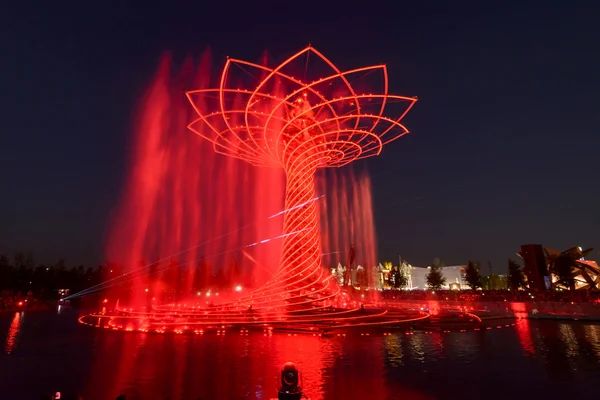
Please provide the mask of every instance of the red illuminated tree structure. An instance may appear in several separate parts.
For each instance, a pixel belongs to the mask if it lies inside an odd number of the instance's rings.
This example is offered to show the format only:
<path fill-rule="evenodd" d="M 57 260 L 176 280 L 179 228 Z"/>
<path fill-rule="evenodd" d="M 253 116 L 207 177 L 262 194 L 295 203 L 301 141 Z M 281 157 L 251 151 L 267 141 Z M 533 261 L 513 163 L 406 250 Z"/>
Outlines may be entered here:
<path fill-rule="evenodd" d="M 363 67 L 343 72 L 310 45 L 273 68 L 240 60 L 228 59 L 221 74 L 218 87 L 188 91 L 187 96 L 200 117 L 188 126 L 196 133 L 212 143 L 216 152 L 243 160 L 257 166 L 282 168 L 286 176 L 286 186 L 281 258 L 277 271 L 268 282 L 235 301 L 216 304 L 188 299 L 182 303 L 154 304 L 133 308 L 114 302 L 114 309 L 107 309 L 108 298 L 104 300 L 102 311 L 80 317 L 81 324 L 107 329 L 163 333 L 223 334 L 232 327 L 239 328 L 240 334 L 248 334 L 248 329 L 261 330 L 267 336 L 274 330 L 290 330 L 319 336 L 335 331 L 340 335 L 348 329 L 390 329 L 428 319 L 430 313 L 418 309 L 372 303 L 365 307 L 364 298 L 345 293 L 335 297 L 341 290 L 321 265 L 320 237 L 314 180 L 317 168 L 343 166 L 355 160 L 380 154 L 384 145 L 409 132 L 400 122 L 417 99 L 388 94 L 388 77 L 385 65 Z M 461 318 L 468 318 L 468 323 L 479 319 L 465 313 Z M 350 265 L 355 256 L 352 251 L 349 258 Z M 382 89 L 375 93 L 369 92 L 377 87 Z M 311 76 L 314 67 L 317 75 Z"/>
<path fill-rule="evenodd" d="M 316 169 L 327 167 L 341 167 L 353 161 L 380 154 L 384 145 L 409 132 L 400 122 L 417 99 L 388 94 L 388 77 L 385 65 L 368 66 L 343 72 L 313 47 L 308 46 L 273 68 L 229 57 L 221 74 L 219 87 L 187 91 L 187 97 L 200 117 L 188 126 L 194 132 L 213 143 L 216 152 L 246 161 L 254 165 L 283 168 L 286 176 L 286 183 L 283 248 L 279 268 L 272 279 L 251 295 L 251 304 L 277 302 L 305 304 L 329 298 L 339 291 L 321 265 L 320 239 L 314 180 Z M 378 93 L 364 93 L 372 88 L 365 80 L 377 77 L 382 90 Z M 307 77 L 309 65 L 320 64 L 320 77 L 311 80 Z"/>

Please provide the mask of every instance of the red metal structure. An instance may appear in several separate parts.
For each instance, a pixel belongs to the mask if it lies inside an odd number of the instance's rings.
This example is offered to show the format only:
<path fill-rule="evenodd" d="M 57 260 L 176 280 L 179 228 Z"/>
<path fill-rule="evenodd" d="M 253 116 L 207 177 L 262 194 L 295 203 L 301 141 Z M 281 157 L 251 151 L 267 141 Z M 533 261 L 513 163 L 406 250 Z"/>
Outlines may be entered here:
<path fill-rule="evenodd" d="M 189 125 L 190 129 L 212 143 L 217 153 L 243 160 L 256 166 L 282 168 L 286 176 L 286 186 L 281 259 L 277 271 L 269 281 L 235 301 L 206 306 L 199 304 L 180 304 L 153 305 L 140 311 L 116 305 L 113 311 L 91 314 L 80 318 L 80 323 L 110 329 L 201 334 L 212 330 L 220 334 L 230 327 L 242 327 L 240 333 L 246 334 L 251 327 L 265 330 L 265 334 L 271 334 L 273 329 L 290 329 L 317 334 L 348 328 L 384 327 L 427 319 L 430 315 L 424 311 L 376 307 L 366 309 L 362 300 L 341 292 L 339 287 L 321 265 L 320 237 L 314 180 L 317 168 L 340 167 L 356 160 L 380 154 L 384 145 L 408 133 L 400 121 L 415 103 L 416 98 L 388 94 L 388 77 L 385 65 L 368 66 L 343 72 L 313 47 L 309 46 L 274 67 L 228 58 L 220 76 L 219 87 L 187 91 L 187 96 L 199 117 Z M 367 78 L 376 78 L 381 90 L 375 93 L 366 93 L 377 86 L 366 82 Z M 311 78 L 308 67 L 316 64 L 318 75 Z M 354 262 L 353 244 L 349 263 Z"/>
<path fill-rule="evenodd" d="M 221 74 L 219 88 L 192 90 L 186 95 L 200 117 L 188 126 L 194 132 L 213 143 L 215 152 L 244 160 L 254 165 L 283 168 L 286 176 L 286 184 L 283 249 L 279 268 L 275 276 L 252 296 L 252 303 L 279 302 L 284 299 L 287 304 L 306 304 L 334 296 L 340 289 L 330 283 L 331 274 L 325 275 L 322 267 L 314 179 L 317 168 L 343 166 L 355 160 L 378 155 L 386 144 L 409 132 L 400 121 L 416 102 L 416 98 L 388 94 L 388 77 L 385 65 L 368 66 L 343 72 L 317 50 L 308 46 L 273 68 L 229 57 Z M 366 75 L 375 75 L 381 79 L 382 90 L 378 93 L 362 93 L 351 84 L 355 79 L 361 79 Z M 306 80 L 310 60 L 329 70 L 319 78 L 311 81 Z M 386 108 L 400 104 L 400 108 L 393 117 L 384 115 Z M 304 78 L 296 77 L 304 69 Z"/>

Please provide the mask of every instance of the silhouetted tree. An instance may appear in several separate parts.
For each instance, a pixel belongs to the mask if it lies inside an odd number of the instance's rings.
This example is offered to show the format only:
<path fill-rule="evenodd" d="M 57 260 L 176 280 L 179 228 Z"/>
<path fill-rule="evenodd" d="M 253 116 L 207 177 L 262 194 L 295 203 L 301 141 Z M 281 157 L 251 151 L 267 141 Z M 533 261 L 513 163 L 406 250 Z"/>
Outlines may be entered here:
<path fill-rule="evenodd" d="M 56 289 L 65 288 L 69 288 L 73 292 L 88 288 L 102 282 L 101 275 L 98 271 L 102 271 L 102 267 L 98 267 L 97 269 L 89 268 L 86 274 L 84 267 L 66 269 L 64 260 L 60 260 L 54 265 L 35 264 L 32 253 L 27 253 L 19 252 L 14 256 L 12 260 L 5 256 L 0 256 L 0 290 L 6 290 L 19 291 L 26 294 L 29 290 L 34 291 L 38 297 L 54 298 L 57 294 Z"/>
<path fill-rule="evenodd" d="M 0 255 L 0 269 L 10 268 L 10 262 L 9 258 L 5 255 Z"/>
<path fill-rule="evenodd" d="M 443 268 L 444 264 L 439 258 L 435 258 L 432 265 L 430 266 L 430 270 L 426 277 L 427 285 L 432 289 L 439 289 L 446 283 L 446 279 L 443 275 Z"/>
<path fill-rule="evenodd" d="M 475 264 L 475 263 L 470 260 L 465 268 L 465 279 L 469 287 L 473 290 L 477 289 L 482 287 L 481 277 L 479 268 Z"/>
<path fill-rule="evenodd" d="M 368 287 L 368 280 L 366 272 L 364 268 L 358 268 L 357 266 L 356 275 L 356 279 L 357 283 L 360 288 L 364 288 Z"/>
<path fill-rule="evenodd" d="M 14 271 L 10 263 L 9 258 L 5 255 L 0 255 L 0 289 L 6 289 L 11 288 L 14 284 L 13 279 L 14 281 Z"/>
<path fill-rule="evenodd" d="M 59 258 L 55 264 L 54 263 L 54 268 L 58 270 L 62 270 L 66 269 L 66 262 L 64 258 Z"/>
<path fill-rule="evenodd" d="M 93 281 L 94 271 L 92 267 L 88 267 L 84 275 L 84 280 L 85 284 L 89 285 L 89 282 Z"/>
<path fill-rule="evenodd" d="M 406 275 L 401 272 L 400 267 L 393 267 L 391 273 L 392 282 L 392 286 L 397 289 L 400 289 L 405 287 L 408 283 L 408 279 Z"/>
<path fill-rule="evenodd" d="M 482 279 L 482 287 L 492 290 L 504 290 L 508 288 L 507 280 L 505 275 L 504 277 L 494 274 L 487 276 L 482 276 L 481 281 Z"/>
<path fill-rule="evenodd" d="M 17 269 L 24 268 L 25 266 L 26 260 L 26 256 L 24 252 L 16 252 L 13 258 L 13 266 Z"/>
<path fill-rule="evenodd" d="M 34 259 L 33 254 L 32 252 L 28 252 L 25 256 L 24 265 L 26 269 L 32 270 L 34 269 L 36 265 Z"/>
<path fill-rule="evenodd" d="M 525 279 L 524 274 L 519 265 L 513 260 L 509 258 L 508 263 L 508 270 L 507 279 L 509 287 L 513 290 L 517 290 L 525 287 Z"/>

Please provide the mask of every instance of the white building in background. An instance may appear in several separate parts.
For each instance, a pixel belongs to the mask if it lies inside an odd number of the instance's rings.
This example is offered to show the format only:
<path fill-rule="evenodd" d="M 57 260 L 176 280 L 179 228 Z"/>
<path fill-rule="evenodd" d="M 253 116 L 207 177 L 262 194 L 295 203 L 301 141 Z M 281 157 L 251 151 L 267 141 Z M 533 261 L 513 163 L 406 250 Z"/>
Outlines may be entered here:
<path fill-rule="evenodd" d="M 337 282 L 341 286 L 349 285 L 356 286 L 361 286 L 358 277 L 359 272 L 369 275 L 365 279 L 368 283 L 368 288 L 374 290 L 381 290 L 388 287 L 391 272 L 393 268 L 398 268 L 398 266 L 392 266 L 392 262 L 387 262 L 368 268 L 359 265 L 349 271 L 339 262 L 336 268 L 332 268 L 331 272 Z M 430 267 L 416 267 L 411 265 L 404 259 L 400 258 L 400 263 L 399 267 L 402 274 L 406 276 L 408 281 L 405 289 L 410 290 L 424 290 L 428 289 L 426 278 L 430 270 Z M 456 266 L 447 266 L 442 268 L 443 276 L 447 279 L 443 289 L 468 289 L 465 278 L 465 266 L 458 265 Z M 347 278 L 349 282 L 345 282 Z"/>
<path fill-rule="evenodd" d="M 445 289 L 468 289 L 464 276 L 464 272 L 465 266 L 447 266 L 442 268 L 443 275 L 446 279 L 446 284 L 442 287 Z M 418 267 L 410 266 L 409 271 L 409 276 L 407 288 L 412 290 L 417 289 L 423 290 L 428 289 L 426 277 L 430 271 L 430 267 Z"/>

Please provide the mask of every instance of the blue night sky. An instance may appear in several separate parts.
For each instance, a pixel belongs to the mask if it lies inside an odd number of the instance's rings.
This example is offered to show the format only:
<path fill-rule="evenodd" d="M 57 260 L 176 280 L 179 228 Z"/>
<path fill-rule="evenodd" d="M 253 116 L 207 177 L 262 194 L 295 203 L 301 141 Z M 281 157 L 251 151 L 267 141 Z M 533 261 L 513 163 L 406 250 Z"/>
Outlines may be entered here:
<path fill-rule="evenodd" d="M 169 49 L 179 61 L 188 53 L 199 54 L 210 45 L 217 65 L 228 55 L 255 61 L 264 50 L 286 56 L 310 43 L 344 69 L 382 62 L 388 64 L 391 92 L 420 98 L 404 121 L 412 133 L 384 149 L 381 157 L 363 162 L 372 175 L 374 201 L 380 260 L 397 259 L 398 253 L 415 265 L 428 264 L 436 255 L 450 265 L 474 259 L 503 271 L 523 243 L 538 243 L 561 250 L 577 245 L 600 248 L 599 126 L 600 60 L 600 5 L 548 1 L 535 5 L 519 2 L 434 3 L 390 2 L 387 6 L 365 1 L 361 6 L 331 7 L 306 3 L 294 11 L 289 3 L 247 2 L 243 8 L 232 2 L 161 2 L 161 6 L 135 6 L 129 2 L 74 2 L 14 2 L 0 12 L 2 142 L 0 154 L 0 253 L 11 254 L 19 250 L 32 251 L 38 261 L 51 262 L 64 256 L 69 264 L 100 264 L 109 216 L 118 200 L 126 169 L 128 137 L 137 100 L 152 77 L 161 54 Z"/>

